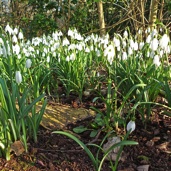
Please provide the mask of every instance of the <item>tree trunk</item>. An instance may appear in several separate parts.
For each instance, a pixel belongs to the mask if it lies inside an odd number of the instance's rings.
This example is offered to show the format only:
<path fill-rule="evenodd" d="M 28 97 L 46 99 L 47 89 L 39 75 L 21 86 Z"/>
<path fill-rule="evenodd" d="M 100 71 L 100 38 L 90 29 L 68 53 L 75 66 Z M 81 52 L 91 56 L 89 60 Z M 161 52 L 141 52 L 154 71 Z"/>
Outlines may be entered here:
<path fill-rule="evenodd" d="M 157 19 L 157 14 L 158 8 L 159 0 L 151 0 L 150 10 L 149 19 L 149 26 L 153 29 L 155 27 L 155 23 Z"/>
<path fill-rule="evenodd" d="M 104 15 L 103 8 L 103 4 L 101 0 L 98 2 L 97 1 L 98 13 L 99 19 L 100 33 L 101 36 L 105 35 L 106 32 L 105 27 Z"/>

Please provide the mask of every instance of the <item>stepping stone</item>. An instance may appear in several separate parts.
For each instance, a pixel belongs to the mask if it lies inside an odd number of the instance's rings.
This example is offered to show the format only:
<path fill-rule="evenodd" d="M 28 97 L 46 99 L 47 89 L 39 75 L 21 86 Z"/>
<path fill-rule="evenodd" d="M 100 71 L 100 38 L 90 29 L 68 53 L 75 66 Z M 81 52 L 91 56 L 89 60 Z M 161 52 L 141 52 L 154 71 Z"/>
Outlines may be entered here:
<path fill-rule="evenodd" d="M 81 108 L 73 108 L 67 105 L 64 105 L 56 103 L 54 104 L 53 102 L 53 105 L 47 105 L 45 111 L 45 112 L 42 119 L 41 125 L 47 129 L 53 130 L 60 129 L 66 129 L 67 125 L 69 124 L 73 124 L 79 121 L 94 117 L 95 116 L 95 112 L 93 110 Z M 42 106 L 38 107 L 38 109 Z"/>

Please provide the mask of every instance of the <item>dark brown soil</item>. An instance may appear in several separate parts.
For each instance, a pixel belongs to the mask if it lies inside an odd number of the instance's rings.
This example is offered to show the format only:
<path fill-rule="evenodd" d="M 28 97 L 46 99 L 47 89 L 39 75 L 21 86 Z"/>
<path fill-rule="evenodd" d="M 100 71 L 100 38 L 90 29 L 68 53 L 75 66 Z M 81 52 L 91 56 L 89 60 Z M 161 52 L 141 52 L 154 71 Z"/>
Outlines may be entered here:
<path fill-rule="evenodd" d="M 77 143 L 70 139 L 64 136 L 57 134 L 52 134 L 52 131 L 47 130 L 42 127 L 41 126 L 38 135 L 38 142 L 37 144 L 30 140 L 29 143 L 29 153 L 24 153 L 20 156 L 16 156 L 16 155 L 12 153 L 11 160 L 7 162 L 4 159 L 0 158 L 0 170 L 5 171 L 71 171 L 95 171 L 91 161 L 83 149 L 80 148 Z M 123 160 L 119 162 L 118 167 L 118 171 L 136 171 L 138 166 L 149 165 L 149 171 L 171 171 L 171 118 L 159 114 L 157 111 L 152 122 L 148 123 L 145 130 L 141 120 L 136 119 L 136 130 L 129 136 L 129 140 L 133 140 L 137 141 L 140 145 L 132 146 L 128 146 L 124 147 Z M 94 139 L 89 137 L 89 130 L 79 135 L 79 138 L 86 144 Z M 102 171 L 110 171 L 110 162 L 106 161 L 103 166 Z M 99 143 L 104 137 L 104 133 L 101 133 L 95 143 Z M 84 120 L 84 121 L 77 123 L 77 125 L 88 124 L 92 120 Z M 96 155 L 97 150 L 94 146 L 89 149 Z M 75 125 L 71 125 L 67 127 L 71 131 Z M 101 153 L 99 159 L 103 158 Z"/>

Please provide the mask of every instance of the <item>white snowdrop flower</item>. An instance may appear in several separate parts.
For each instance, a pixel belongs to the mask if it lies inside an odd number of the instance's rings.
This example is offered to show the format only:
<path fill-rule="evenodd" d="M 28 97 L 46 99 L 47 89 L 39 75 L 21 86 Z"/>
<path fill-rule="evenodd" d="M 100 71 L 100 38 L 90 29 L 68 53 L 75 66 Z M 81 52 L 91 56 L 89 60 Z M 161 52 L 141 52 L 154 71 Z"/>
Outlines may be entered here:
<path fill-rule="evenodd" d="M 159 45 L 157 38 L 156 38 L 152 39 L 152 40 L 150 44 L 150 48 L 152 51 L 156 51 L 158 48 L 158 43 Z"/>
<path fill-rule="evenodd" d="M 52 53 L 57 49 L 53 46 L 51 46 L 50 49 Z"/>
<path fill-rule="evenodd" d="M 21 40 L 25 39 L 24 38 L 23 33 L 20 31 L 18 35 L 18 39 Z"/>
<path fill-rule="evenodd" d="M 131 38 L 129 41 L 129 43 L 131 48 L 134 49 L 134 42 Z"/>
<path fill-rule="evenodd" d="M 148 45 L 151 41 L 151 35 L 148 35 L 146 39 L 146 43 L 148 43 Z"/>
<path fill-rule="evenodd" d="M 139 45 L 139 46 L 140 51 L 143 47 L 144 46 L 144 42 L 140 42 Z"/>
<path fill-rule="evenodd" d="M 52 40 L 50 40 L 49 44 L 52 45 L 54 44 L 54 41 Z"/>
<path fill-rule="evenodd" d="M 25 55 L 28 56 L 25 54 L 29 53 L 28 50 L 29 49 L 23 48 L 22 50 Z"/>
<path fill-rule="evenodd" d="M 1 54 L 3 54 L 3 57 L 7 57 L 7 51 L 5 46 L 3 45 Z"/>
<path fill-rule="evenodd" d="M 30 68 L 32 63 L 31 59 L 27 59 L 26 62 L 26 68 Z"/>
<path fill-rule="evenodd" d="M 146 28 L 145 33 L 146 35 L 148 32 Z"/>
<path fill-rule="evenodd" d="M 63 34 L 60 30 L 58 33 L 58 36 L 63 36 Z"/>
<path fill-rule="evenodd" d="M 160 63 L 160 59 L 158 55 L 155 55 L 153 59 L 153 62 L 157 67 L 160 66 L 161 62 Z"/>
<path fill-rule="evenodd" d="M 123 52 L 122 55 L 122 60 L 127 60 L 128 57 L 126 52 Z"/>
<path fill-rule="evenodd" d="M 55 32 L 53 32 L 52 35 L 53 40 L 57 41 L 58 39 L 59 41 L 59 37 L 57 31 Z"/>
<path fill-rule="evenodd" d="M 169 38 L 167 34 L 164 34 L 160 40 L 159 41 L 159 46 L 163 49 L 165 50 L 167 47 L 169 43 Z"/>
<path fill-rule="evenodd" d="M 67 63 L 69 60 L 70 62 L 70 57 L 68 55 L 66 58 Z"/>
<path fill-rule="evenodd" d="M 153 29 L 151 33 L 151 36 L 153 39 L 156 35 L 157 37 L 158 31 L 155 29 Z"/>
<path fill-rule="evenodd" d="M 138 49 L 138 43 L 136 42 L 134 42 L 134 46 L 133 47 L 134 51 L 137 51 Z"/>
<path fill-rule="evenodd" d="M 32 39 L 32 43 L 34 46 L 38 46 L 42 40 L 40 38 L 36 37 Z"/>
<path fill-rule="evenodd" d="M 113 40 L 115 47 L 119 47 L 120 45 L 120 40 L 118 38 L 114 37 Z"/>
<path fill-rule="evenodd" d="M 120 53 L 121 48 L 119 45 L 117 48 L 118 53 L 119 51 Z"/>
<path fill-rule="evenodd" d="M 53 57 L 56 57 L 56 53 L 55 50 L 52 54 Z"/>
<path fill-rule="evenodd" d="M 22 55 L 21 57 L 21 54 L 18 54 L 17 57 L 19 59 L 21 59 Z"/>
<path fill-rule="evenodd" d="M 68 50 L 74 50 L 76 47 L 76 45 L 72 43 L 73 44 L 71 44 L 68 46 Z"/>
<path fill-rule="evenodd" d="M 59 56 L 58 59 L 59 64 L 61 60 Z"/>
<path fill-rule="evenodd" d="M 166 53 L 169 54 L 171 53 L 171 49 L 169 45 L 168 45 L 166 49 Z"/>
<path fill-rule="evenodd" d="M 16 71 L 15 75 L 15 79 L 18 85 L 19 84 L 22 82 L 22 76 L 20 72 L 21 71 Z"/>
<path fill-rule="evenodd" d="M 90 47 L 90 51 L 94 51 L 94 46 L 92 44 Z"/>
<path fill-rule="evenodd" d="M 128 54 L 129 56 L 133 54 L 133 51 L 131 47 L 128 47 Z"/>
<path fill-rule="evenodd" d="M 107 45 L 108 45 L 109 41 L 109 40 L 106 36 L 101 42 L 102 44 Z"/>
<path fill-rule="evenodd" d="M 123 36 L 125 38 L 129 37 L 128 36 L 128 32 L 126 31 L 124 31 Z"/>
<path fill-rule="evenodd" d="M 104 44 L 103 47 L 105 50 L 107 48 L 108 44 Z"/>
<path fill-rule="evenodd" d="M 76 44 L 76 48 L 80 51 L 83 49 L 82 44 Z"/>
<path fill-rule="evenodd" d="M 140 28 L 138 31 L 138 34 L 142 34 L 142 30 Z"/>
<path fill-rule="evenodd" d="M 99 49 L 97 49 L 96 52 L 97 57 L 100 57 L 101 54 Z"/>
<path fill-rule="evenodd" d="M 150 27 L 148 27 L 147 30 L 148 33 L 152 32 L 151 31 Z"/>
<path fill-rule="evenodd" d="M 14 28 L 13 33 L 15 35 L 19 34 L 18 33 L 18 28 Z"/>
<path fill-rule="evenodd" d="M 75 39 L 81 41 L 79 40 L 83 40 L 83 36 L 82 38 L 81 34 L 77 33 L 75 33 Z"/>
<path fill-rule="evenodd" d="M 4 48 L 0 47 L 0 55 L 3 55 L 3 49 Z M 6 57 L 5 55 L 4 57 Z"/>
<path fill-rule="evenodd" d="M 46 53 L 44 51 L 42 54 L 42 57 L 45 57 L 46 55 Z"/>
<path fill-rule="evenodd" d="M 130 133 L 134 131 L 136 126 L 135 123 L 135 121 L 132 121 L 132 120 L 128 122 L 127 127 L 127 131 L 130 131 Z"/>
<path fill-rule="evenodd" d="M 124 49 L 125 48 L 127 44 L 126 41 L 122 41 L 122 45 Z"/>
<path fill-rule="evenodd" d="M 37 48 L 36 53 L 38 56 L 40 53 L 40 52 Z"/>
<path fill-rule="evenodd" d="M 12 42 L 15 43 L 19 42 L 18 41 L 18 40 L 15 34 L 14 34 L 12 38 Z"/>
<path fill-rule="evenodd" d="M 48 53 L 48 49 L 47 48 L 43 48 L 45 49 L 43 50 L 46 55 Z"/>
<path fill-rule="evenodd" d="M 88 47 L 86 47 L 85 50 L 86 53 L 89 53 L 90 52 L 90 48 Z"/>
<path fill-rule="evenodd" d="M 48 64 L 50 61 L 50 56 L 48 54 L 47 58 L 46 62 L 47 61 Z"/>
<path fill-rule="evenodd" d="M 155 52 L 153 51 L 152 50 L 149 54 L 149 57 L 153 58 L 155 56 Z"/>
<path fill-rule="evenodd" d="M 164 53 L 163 49 L 162 48 L 159 52 L 160 57 L 162 58 Z"/>
<path fill-rule="evenodd" d="M 54 45 L 54 46 L 57 50 L 60 46 L 60 43 L 58 42 L 57 41 Z"/>
<path fill-rule="evenodd" d="M 115 50 L 113 45 L 109 45 L 105 50 L 104 52 L 104 56 L 106 56 L 109 63 L 112 64 L 115 54 Z"/>
<path fill-rule="evenodd" d="M 8 23 L 5 28 L 5 32 L 7 32 L 11 35 L 13 32 L 13 30 L 9 25 Z"/>
<path fill-rule="evenodd" d="M 29 52 L 34 52 L 34 47 L 33 46 L 29 46 L 28 49 Z"/>
<path fill-rule="evenodd" d="M 64 38 L 62 44 L 62 46 L 65 46 L 70 44 L 69 40 L 66 38 Z"/>
<path fill-rule="evenodd" d="M 20 46 L 17 44 L 16 44 L 12 46 L 13 52 L 14 53 L 17 55 L 20 53 Z"/>
<path fill-rule="evenodd" d="M 4 43 L 3 39 L 1 37 L 0 39 L 0 44 L 3 45 Z"/>
<path fill-rule="evenodd" d="M 73 37 L 74 37 L 74 33 L 70 28 L 68 31 L 68 36 Z"/>
<path fill-rule="evenodd" d="M 69 60 L 74 61 L 76 57 L 74 53 L 72 53 L 69 58 Z"/>

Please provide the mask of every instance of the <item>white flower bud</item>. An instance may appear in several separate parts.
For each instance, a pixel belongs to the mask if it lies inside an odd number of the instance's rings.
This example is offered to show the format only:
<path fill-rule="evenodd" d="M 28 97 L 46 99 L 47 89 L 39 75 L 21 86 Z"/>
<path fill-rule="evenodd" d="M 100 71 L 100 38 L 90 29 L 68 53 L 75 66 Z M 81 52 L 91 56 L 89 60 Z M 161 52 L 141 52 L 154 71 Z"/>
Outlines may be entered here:
<path fill-rule="evenodd" d="M 160 63 L 160 59 L 158 55 L 155 55 L 153 61 L 153 62 L 157 67 L 160 66 L 161 62 Z"/>
<path fill-rule="evenodd" d="M 50 56 L 47 56 L 47 60 L 46 60 L 48 64 L 50 61 Z"/>
<path fill-rule="evenodd" d="M 18 40 L 15 34 L 14 34 L 12 38 L 12 42 L 17 43 L 18 41 Z"/>
<path fill-rule="evenodd" d="M 128 57 L 126 52 L 123 52 L 122 56 L 122 60 L 127 60 L 127 56 Z"/>
<path fill-rule="evenodd" d="M 26 68 L 30 68 L 32 63 L 31 59 L 27 59 L 26 62 Z"/>
<path fill-rule="evenodd" d="M 158 47 L 158 40 L 155 38 L 151 41 L 150 46 L 151 50 L 156 51 Z"/>
<path fill-rule="evenodd" d="M 126 31 L 125 30 L 123 35 L 126 39 L 128 36 L 128 32 Z"/>
<path fill-rule="evenodd" d="M 17 43 L 16 45 L 12 46 L 13 52 L 14 53 L 17 55 L 20 53 L 20 47 Z"/>
<path fill-rule="evenodd" d="M 24 37 L 22 32 L 19 32 L 18 37 L 19 40 L 23 40 Z"/>
<path fill-rule="evenodd" d="M 167 34 L 164 34 L 160 40 L 159 43 L 160 47 L 165 50 L 167 47 L 169 43 L 169 38 Z"/>
<path fill-rule="evenodd" d="M 134 131 L 136 126 L 135 123 L 135 121 L 132 121 L 132 120 L 128 122 L 127 127 L 127 131 L 130 131 L 130 133 Z"/>
<path fill-rule="evenodd" d="M 5 32 L 7 32 L 11 35 L 13 32 L 13 30 L 9 25 L 8 23 L 7 26 L 5 28 Z"/>
<path fill-rule="evenodd" d="M 18 28 L 14 28 L 13 33 L 15 35 L 19 34 L 18 33 Z"/>
<path fill-rule="evenodd" d="M 15 78 L 17 83 L 20 84 L 22 81 L 22 77 L 20 71 L 16 71 Z"/>

